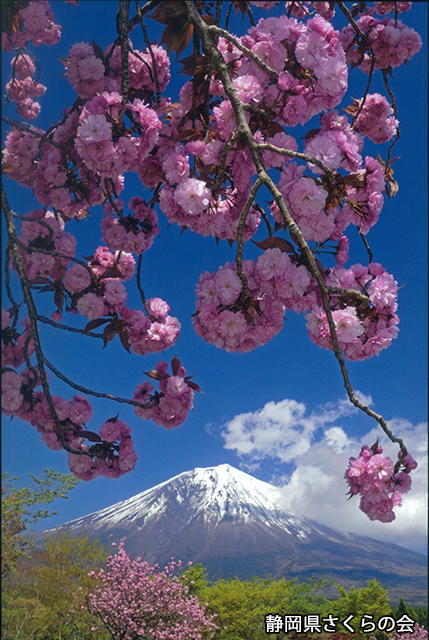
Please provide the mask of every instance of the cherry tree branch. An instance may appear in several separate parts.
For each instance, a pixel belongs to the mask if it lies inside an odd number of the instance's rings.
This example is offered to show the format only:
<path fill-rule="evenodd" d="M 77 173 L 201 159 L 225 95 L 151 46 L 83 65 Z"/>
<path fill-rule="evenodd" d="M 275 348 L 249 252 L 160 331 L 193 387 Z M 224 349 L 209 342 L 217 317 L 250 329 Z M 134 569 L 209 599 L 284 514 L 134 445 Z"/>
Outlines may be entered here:
<path fill-rule="evenodd" d="M 56 376 L 68 385 L 78 391 L 87 395 L 91 395 L 95 397 L 109 399 L 119 403 L 130 404 L 145 409 L 153 408 L 154 403 L 143 404 L 137 401 L 126 399 L 109 394 L 97 392 L 77 384 L 73 382 L 63 374 L 51 363 L 43 356 L 43 362 Z"/>
<path fill-rule="evenodd" d="M 231 34 L 226 30 L 214 25 L 208 27 L 209 32 L 223 37 L 235 45 L 237 49 L 241 51 L 251 58 L 271 79 L 275 80 L 279 77 L 279 73 L 270 67 L 266 63 L 262 61 L 260 57 L 251 50 L 242 44 L 236 37 Z"/>
<path fill-rule="evenodd" d="M 44 365 L 45 362 L 37 325 L 37 310 L 32 295 L 30 286 L 25 272 L 22 258 L 19 252 L 17 234 L 7 197 L 3 187 L 2 188 L 2 209 L 5 216 L 8 236 L 8 243 L 15 268 L 19 278 L 25 303 L 27 307 L 30 324 L 30 332 L 34 342 L 35 351 L 39 369 L 39 374 L 43 391 L 46 398 L 51 416 L 54 422 L 56 432 L 61 442 L 63 448 L 70 453 L 83 453 L 70 447 L 68 443 L 54 406 L 50 390 Z"/>

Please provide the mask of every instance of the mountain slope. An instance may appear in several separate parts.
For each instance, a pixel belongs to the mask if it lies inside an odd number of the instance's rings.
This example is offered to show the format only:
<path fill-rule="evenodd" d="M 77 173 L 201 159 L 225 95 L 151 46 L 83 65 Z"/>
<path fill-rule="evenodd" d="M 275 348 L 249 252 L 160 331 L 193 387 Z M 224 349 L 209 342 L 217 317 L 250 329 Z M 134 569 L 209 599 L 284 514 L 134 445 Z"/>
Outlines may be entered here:
<path fill-rule="evenodd" d="M 145 554 L 146 561 L 163 564 L 173 556 L 184 561 L 201 562 L 208 570 L 210 579 L 232 577 L 249 578 L 255 575 L 292 578 L 329 577 L 340 581 L 345 586 L 363 586 L 368 579 L 376 578 L 390 590 L 391 596 L 397 591 L 398 598 L 406 593 L 409 601 L 412 592 L 415 603 L 425 596 L 426 580 L 426 557 L 395 545 L 382 543 L 373 539 L 340 532 L 308 519 L 293 516 L 278 504 L 280 490 L 228 465 L 196 469 L 186 472 L 120 503 L 65 524 L 62 528 L 72 533 L 86 532 L 107 542 L 112 534 L 116 542 L 122 537 L 127 537 L 126 548 L 132 556 Z"/>

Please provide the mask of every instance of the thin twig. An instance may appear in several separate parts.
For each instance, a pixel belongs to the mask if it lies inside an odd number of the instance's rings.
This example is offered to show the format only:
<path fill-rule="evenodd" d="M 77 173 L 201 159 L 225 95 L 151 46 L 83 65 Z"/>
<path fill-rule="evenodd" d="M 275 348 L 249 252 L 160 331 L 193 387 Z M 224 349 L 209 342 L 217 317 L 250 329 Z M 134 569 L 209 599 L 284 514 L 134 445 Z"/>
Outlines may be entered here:
<path fill-rule="evenodd" d="M 90 331 L 85 331 L 85 330 L 72 327 L 57 322 L 42 315 L 38 315 L 37 320 L 43 323 L 48 324 L 54 327 L 71 332 L 79 333 L 79 334 L 95 338 L 103 339 L 102 334 L 98 334 Z"/>
<path fill-rule="evenodd" d="M 392 104 L 394 111 L 395 118 L 398 119 L 398 111 L 394 94 L 390 87 L 387 76 L 387 72 L 385 68 L 382 71 L 385 86 L 390 98 L 391 98 Z M 396 135 L 394 139 L 390 145 L 387 153 L 386 166 L 386 173 L 389 169 L 389 166 L 391 155 L 392 150 L 395 145 L 399 139 L 401 134 L 400 133 L 399 125 L 397 125 L 396 130 Z"/>
<path fill-rule="evenodd" d="M 156 59 L 150 42 L 148 36 L 146 26 L 143 19 L 138 1 L 136 0 L 136 7 L 137 15 L 140 21 L 146 46 L 149 50 L 150 55 L 152 61 L 153 73 L 156 89 L 156 94 L 157 98 L 155 108 L 159 107 L 161 100 L 161 90 L 158 76 Z"/>
<path fill-rule="evenodd" d="M 120 123 L 127 107 L 129 88 L 129 74 L 128 51 L 128 17 L 130 0 L 120 0 L 119 3 L 120 44 L 121 52 L 121 89 L 122 103 L 121 110 L 118 117 L 118 122 Z"/>
<path fill-rule="evenodd" d="M 276 80 L 280 74 L 263 62 L 259 56 L 242 44 L 236 37 L 231 34 L 225 29 L 220 28 L 215 25 L 212 25 L 208 27 L 209 32 L 223 37 L 231 42 L 241 51 L 251 58 L 271 79 Z"/>
<path fill-rule="evenodd" d="M 236 264 L 237 273 L 243 285 L 242 291 L 242 295 L 245 299 L 248 295 L 248 283 L 243 270 L 243 242 L 242 238 L 246 219 L 252 205 L 263 182 L 264 181 L 258 177 L 252 187 L 249 196 L 243 209 L 240 218 L 237 229 L 237 243 Z"/>
<path fill-rule="evenodd" d="M 365 236 L 361 233 L 359 234 L 364 244 L 368 254 L 369 262 L 370 263 L 371 263 L 373 259 L 373 255 Z"/>
<path fill-rule="evenodd" d="M 56 376 L 68 385 L 78 391 L 87 395 L 91 395 L 95 397 L 109 399 L 119 403 L 125 403 L 145 409 L 153 408 L 154 403 L 143 404 L 137 401 L 121 398 L 110 394 L 100 393 L 77 384 L 73 382 L 62 373 L 43 356 L 43 362 Z"/>

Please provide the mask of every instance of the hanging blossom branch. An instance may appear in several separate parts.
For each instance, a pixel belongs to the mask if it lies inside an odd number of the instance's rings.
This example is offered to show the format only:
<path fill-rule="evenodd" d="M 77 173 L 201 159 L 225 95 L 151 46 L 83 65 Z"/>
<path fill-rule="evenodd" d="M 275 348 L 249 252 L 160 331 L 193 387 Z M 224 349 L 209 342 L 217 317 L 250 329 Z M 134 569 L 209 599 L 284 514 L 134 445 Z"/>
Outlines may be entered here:
<path fill-rule="evenodd" d="M 50 415 L 54 423 L 55 430 L 63 448 L 70 453 L 74 453 L 78 452 L 74 448 L 69 446 L 62 428 L 51 396 L 46 373 L 44 366 L 44 359 L 37 326 L 37 312 L 28 282 L 21 257 L 18 250 L 18 239 L 9 204 L 6 197 L 5 191 L 2 186 L 2 209 L 6 219 L 7 231 L 9 239 L 8 246 L 16 270 L 20 281 L 25 303 L 28 309 L 30 329 L 30 334 L 34 347 L 38 364 L 39 375 L 45 398 L 49 408 Z M 27 339 L 24 344 L 25 348 L 26 358 L 28 359 L 29 349 Z"/>
<path fill-rule="evenodd" d="M 8 235 L 7 257 L 7 290 L 14 307 L 14 323 L 6 331 L 5 339 L 14 353 L 11 361 L 4 352 L 3 382 L 6 389 L 2 410 L 32 422 L 42 434 L 44 442 L 52 449 L 63 449 L 69 453 L 69 466 L 78 478 L 89 480 L 101 474 L 110 477 L 119 477 L 134 467 L 136 459 L 128 425 L 116 417 L 108 419 L 102 426 L 98 434 L 85 428 L 85 423 L 92 418 L 92 406 L 83 396 L 75 396 L 71 402 L 51 395 L 45 366 L 70 387 L 83 394 L 134 406 L 138 416 L 144 418 L 157 416 L 160 422 L 164 419 L 159 404 L 162 398 L 169 399 L 168 390 L 164 387 L 165 392 L 150 394 L 153 386 L 147 382 L 138 386 L 134 399 L 125 399 L 111 394 L 101 393 L 75 383 L 57 369 L 44 355 L 37 325 L 37 320 L 60 329 L 103 340 L 105 346 L 118 331 L 125 348 L 130 349 L 126 327 L 115 312 L 110 319 L 96 320 L 89 322 L 84 330 L 67 326 L 38 314 L 31 292 L 38 280 L 47 281 L 49 287 L 62 287 L 61 283 L 42 278 L 29 279 L 23 255 L 45 255 L 75 264 L 88 273 L 88 283 L 97 289 L 104 286 L 88 264 L 69 255 L 37 246 L 28 246 L 19 239 L 13 220 L 18 218 L 25 224 L 40 224 L 40 228 L 46 230 L 45 239 L 50 244 L 56 234 L 56 228 L 44 220 L 33 216 L 19 216 L 12 211 L 2 186 L 2 209 L 5 216 Z M 20 308 L 12 296 L 8 274 L 10 256 L 18 275 L 29 317 L 24 321 L 25 331 L 20 338 L 14 328 Z M 188 391 L 188 408 L 193 388 L 199 392 L 198 386 L 185 377 L 185 371 L 176 357 L 172 363 L 173 375 Z M 160 363 L 157 369 L 148 372 L 149 377 L 166 384 L 171 376 L 166 371 L 166 363 Z M 20 350 L 27 367 L 27 373 L 18 374 L 7 368 L 9 361 L 17 365 Z M 101 274 L 105 277 L 117 275 L 117 268 L 114 264 Z M 88 330 L 107 323 L 102 335 Z M 30 359 L 35 352 L 38 367 L 32 365 Z M 42 385 L 43 395 L 34 390 Z M 116 264 L 120 265 L 120 252 Z"/>
<path fill-rule="evenodd" d="M 242 266 L 243 254 L 243 246 L 242 237 L 244 222 L 259 189 L 264 183 L 274 198 L 285 224 L 299 248 L 307 266 L 317 282 L 322 301 L 322 305 L 328 324 L 332 348 L 339 364 L 345 388 L 349 399 L 352 404 L 376 421 L 390 440 L 399 445 L 401 453 L 398 462 L 392 468 L 392 473 L 398 473 L 407 460 L 408 452 L 403 440 L 394 436 L 383 417 L 368 407 L 358 399 L 351 385 L 347 369 L 337 334 L 337 330 L 330 304 L 330 294 L 348 295 L 356 297 L 368 307 L 369 297 L 357 291 L 349 291 L 327 286 L 304 236 L 288 210 L 283 196 L 265 169 L 260 152 L 267 150 L 301 159 L 319 167 L 327 176 L 330 183 L 335 183 L 335 176 L 321 163 L 306 155 L 281 149 L 273 145 L 257 143 L 251 131 L 245 116 L 246 105 L 239 99 L 226 64 L 211 36 L 211 32 L 218 34 L 218 30 L 206 25 L 190 0 L 183 0 L 182 4 L 186 8 L 187 14 L 194 27 L 200 34 L 204 52 L 221 81 L 226 95 L 232 106 L 237 126 L 235 137 L 239 137 L 241 141 L 245 140 L 253 161 L 257 174 L 257 179 L 252 188 L 240 219 L 237 236 L 238 247 L 236 260 L 237 266 L 237 273 L 242 283 L 242 297 L 248 297 L 248 283 L 244 275 Z M 385 509 L 390 512 L 382 516 L 388 519 L 394 519 L 390 502 Z M 376 447 L 368 454 L 379 455 L 382 450 Z M 353 484 L 351 484 L 351 495 L 356 492 Z M 373 517 L 371 510 L 367 508 L 367 512 Z M 223 156 L 223 168 L 224 169 L 225 156 Z M 374 65 L 370 67 L 372 73 Z"/>
<path fill-rule="evenodd" d="M 183 0 L 182 3 L 186 8 L 187 13 L 195 28 L 199 31 L 205 52 L 219 76 L 229 99 L 232 105 L 237 123 L 237 135 L 245 139 L 251 154 L 258 176 L 243 212 L 239 227 L 239 249 L 237 253 L 237 261 L 241 268 L 236 270 L 240 277 L 244 277 L 242 273 L 242 257 L 243 249 L 241 238 L 245 218 L 252 204 L 261 185 L 265 184 L 274 198 L 280 210 L 286 226 L 299 247 L 313 276 L 316 280 L 322 296 L 323 306 L 328 322 L 334 353 L 340 366 L 345 388 L 351 403 L 369 416 L 375 419 L 392 442 L 399 444 L 404 458 L 408 452 L 402 440 L 393 436 L 384 418 L 359 401 L 351 386 L 346 365 L 339 344 L 336 330 L 329 302 L 329 293 L 335 293 L 354 296 L 367 303 L 370 299 L 353 290 L 344 290 L 327 287 L 316 263 L 312 252 L 301 231 L 289 212 L 282 195 L 265 169 L 259 151 L 265 149 L 304 160 L 309 163 L 315 164 L 325 171 L 331 180 L 335 179 L 333 174 L 319 161 L 307 155 L 279 148 L 269 144 L 257 143 L 252 134 L 244 114 L 243 104 L 239 99 L 229 74 L 227 66 L 222 56 L 216 47 L 210 35 L 211 31 L 218 33 L 219 29 L 207 26 L 202 19 L 191 0 Z M 243 284 L 243 294 L 247 294 L 247 280 Z"/>

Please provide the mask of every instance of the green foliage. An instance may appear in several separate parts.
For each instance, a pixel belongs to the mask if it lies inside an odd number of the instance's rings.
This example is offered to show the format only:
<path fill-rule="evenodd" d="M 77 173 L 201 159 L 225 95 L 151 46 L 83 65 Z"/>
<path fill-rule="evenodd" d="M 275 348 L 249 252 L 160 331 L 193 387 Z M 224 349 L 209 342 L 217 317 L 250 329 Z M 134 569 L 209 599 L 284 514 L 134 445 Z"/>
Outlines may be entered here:
<path fill-rule="evenodd" d="M 221 580 L 206 589 L 203 593 L 204 600 L 208 602 L 208 613 L 217 613 L 216 622 L 220 628 L 214 637 L 219 640 L 264 640 L 268 637 L 264 628 L 264 615 L 268 613 L 280 613 L 286 611 L 290 597 L 290 588 L 284 579 L 276 582 L 267 580 L 256 579 L 244 582 L 237 579 L 233 580 Z"/>
<path fill-rule="evenodd" d="M 392 614 L 387 591 L 375 580 L 370 580 L 367 587 L 359 589 L 352 587 L 348 593 L 342 586 L 336 585 L 341 597 L 332 603 L 335 614 L 339 616 L 342 621 L 352 614 L 354 617 L 350 624 L 355 630 L 356 634 L 356 638 L 369 636 L 363 633 L 360 625 L 363 615 L 373 616 L 375 623 L 383 616 L 387 616 Z"/>
<path fill-rule="evenodd" d="M 44 631 L 35 621 L 44 608 L 36 597 L 26 597 L 21 595 L 19 589 L 15 589 L 8 592 L 2 591 L 2 640 L 28 640 L 36 637 L 36 633 Z"/>
<path fill-rule="evenodd" d="M 80 611 L 80 603 L 94 586 L 93 578 L 88 578 L 88 572 L 99 568 L 104 563 L 107 556 L 107 551 L 98 540 L 92 541 L 87 534 L 76 537 L 65 531 L 59 530 L 55 535 L 45 538 L 47 558 L 46 564 L 35 568 L 35 577 L 34 588 L 41 602 L 49 613 L 50 617 L 62 622 L 72 624 L 80 617 L 75 615 Z"/>
<path fill-rule="evenodd" d="M 181 581 L 188 586 L 190 596 L 197 596 L 201 602 L 204 592 L 208 585 L 207 574 L 206 570 L 201 563 L 198 563 L 188 568 L 186 572 L 182 574 Z"/>
<path fill-rule="evenodd" d="M 394 618 L 397 619 L 403 615 L 407 615 L 414 620 L 421 626 L 428 630 L 428 609 L 425 607 L 414 607 L 410 605 L 408 607 L 404 602 L 401 597 L 399 604 L 393 611 Z"/>
<path fill-rule="evenodd" d="M 46 540 L 46 551 L 37 551 L 17 564 L 17 572 L 9 577 L 3 591 L 3 619 L 5 623 L 2 640 L 77 640 L 107 640 L 106 633 L 92 630 L 96 622 L 90 614 L 81 610 L 81 606 L 94 581 L 87 576 L 88 571 L 99 568 L 105 561 L 107 552 L 98 540 L 93 541 L 86 535 L 75 537 L 61 530 Z"/>
<path fill-rule="evenodd" d="M 215 635 L 215 640 L 266 640 L 270 638 L 276 638 L 277 634 L 265 634 L 265 614 L 298 614 L 319 613 L 323 615 L 331 608 L 329 603 L 320 592 L 329 583 L 321 580 L 317 581 L 312 580 L 308 583 L 297 584 L 295 580 L 290 581 L 253 578 L 249 581 L 241 581 L 237 579 L 221 580 L 196 592 L 201 602 L 208 602 L 208 612 L 217 614 L 216 622 L 220 628 Z"/>
<path fill-rule="evenodd" d="M 38 520 L 57 514 L 56 510 L 51 512 L 45 509 L 31 509 L 37 505 L 48 504 L 57 498 L 68 498 L 68 492 L 80 482 L 71 474 L 63 474 L 56 472 L 52 469 L 44 469 L 42 480 L 31 474 L 27 474 L 33 479 L 33 486 L 21 488 L 16 487 L 17 479 L 6 473 L 2 475 L 2 577 L 6 576 L 16 569 L 16 563 L 18 559 L 26 556 L 25 550 L 29 548 L 30 542 L 23 535 L 24 531 L 30 529 Z"/>

